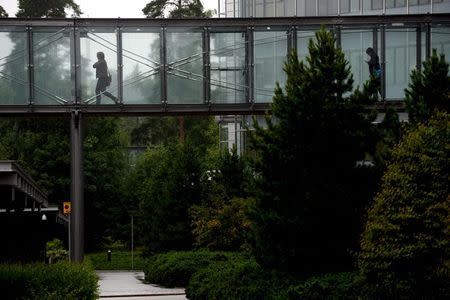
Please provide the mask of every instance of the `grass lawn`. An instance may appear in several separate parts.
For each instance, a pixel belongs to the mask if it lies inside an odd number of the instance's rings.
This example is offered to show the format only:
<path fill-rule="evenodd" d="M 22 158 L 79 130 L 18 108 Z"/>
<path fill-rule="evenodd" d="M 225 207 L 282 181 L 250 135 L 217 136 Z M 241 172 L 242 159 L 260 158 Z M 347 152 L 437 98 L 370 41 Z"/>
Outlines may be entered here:
<path fill-rule="evenodd" d="M 90 262 L 95 270 L 131 270 L 132 266 L 131 251 L 125 251 L 113 250 L 112 253 L 110 262 L 107 261 L 107 254 L 106 250 L 102 252 L 93 253 L 89 253 L 85 255 L 85 260 Z M 143 270 L 143 259 L 141 255 L 143 251 L 139 250 L 134 250 L 134 270 Z"/>

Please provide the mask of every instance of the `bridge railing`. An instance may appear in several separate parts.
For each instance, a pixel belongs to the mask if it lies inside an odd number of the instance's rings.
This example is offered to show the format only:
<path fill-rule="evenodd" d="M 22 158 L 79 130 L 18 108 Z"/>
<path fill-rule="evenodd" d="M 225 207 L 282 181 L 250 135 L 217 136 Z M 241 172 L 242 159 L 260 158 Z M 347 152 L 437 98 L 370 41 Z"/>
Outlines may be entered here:
<path fill-rule="evenodd" d="M 276 81 L 283 85 L 286 79 L 283 70 L 283 64 L 290 50 L 296 48 L 301 59 L 306 58 L 308 41 L 322 25 L 334 32 L 337 44 L 341 47 L 350 63 L 357 88 L 370 78 L 365 50 L 371 46 L 379 55 L 382 68 L 381 100 L 402 100 L 411 70 L 420 67 L 433 48 L 450 58 L 450 14 L 425 15 L 322 17 L 296 18 L 151 20 L 141 19 L 0 19 L 0 113 L 39 112 L 64 112 L 76 107 L 95 113 L 128 111 L 138 113 L 142 111 L 184 113 L 209 112 L 226 113 L 249 112 L 253 110 L 266 110 L 272 98 Z M 93 65 L 97 60 L 97 52 L 103 52 L 113 81 L 107 89 L 102 88 Z"/>

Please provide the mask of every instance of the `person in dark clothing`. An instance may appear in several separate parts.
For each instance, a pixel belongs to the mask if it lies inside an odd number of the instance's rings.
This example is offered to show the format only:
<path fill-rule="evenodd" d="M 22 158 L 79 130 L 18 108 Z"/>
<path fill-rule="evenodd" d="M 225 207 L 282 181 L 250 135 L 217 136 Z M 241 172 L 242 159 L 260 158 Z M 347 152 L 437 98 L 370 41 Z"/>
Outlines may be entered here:
<path fill-rule="evenodd" d="M 97 57 L 98 61 L 92 66 L 96 69 L 96 78 L 98 78 L 97 84 L 96 87 L 96 105 L 101 104 L 101 95 L 103 94 L 111 99 L 116 103 L 118 103 L 118 101 L 117 97 L 106 91 L 107 86 L 109 86 L 110 82 L 108 67 L 106 62 L 104 53 L 103 52 L 99 52 L 97 53 Z"/>
<path fill-rule="evenodd" d="M 373 48 L 369 47 L 366 49 L 366 53 L 371 58 L 367 61 L 369 68 L 369 72 L 371 76 L 375 82 L 377 91 L 381 94 L 381 69 L 378 56 L 374 50 Z"/>

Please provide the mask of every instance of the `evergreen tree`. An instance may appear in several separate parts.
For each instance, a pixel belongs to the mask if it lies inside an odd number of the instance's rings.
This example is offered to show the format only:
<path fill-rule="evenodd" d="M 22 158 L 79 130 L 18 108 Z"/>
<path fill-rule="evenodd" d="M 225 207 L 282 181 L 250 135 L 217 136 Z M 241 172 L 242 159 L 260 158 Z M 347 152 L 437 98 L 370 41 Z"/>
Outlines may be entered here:
<path fill-rule="evenodd" d="M 168 17 L 171 18 L 201 17 L 212 17 L 212 11 L 204 11 L 202 2 L 199 0 L 178 0 L 174 1 L 164 0 L 153 0 L 146 5 L 142 10 L 145 15 L 149 18 L 163 18 L 168 11 Z"/>
<path fill-rule="evenodd" d="M 448 272 L 448 264 L 450 252 L 449 233 L 450 224 L 448 218 L 450 210 L 449 195 L 449 160 L 450 120 L 447 113 L 442 113 L 430 120 L 427 125 L 421 124 L 409 131 L 393 151 L 392 159 L 382 180 L 381 189 L 368 213 L 367 221 L 361 240 L 361 252 L 359 256 L 359 268 L 377 293 L 377 297 L 388 299 L 409 298 L 438 299 L 450 296 Z"/>
<path fill-rule="evenodd" d="M 78 4 L 76 4 L 74 0 L 18 0 L 19 5 L 19 9 L 16 15 L 17 17 L 30 18 L 41 18 L 58 17 L 62 18 L 66 17 L 66 9 L 72 10 L 72 17 L 79 17 L 82 13 Z"/>
<path fill-rule="evenodd" d="M 432 55 L 427 61 L 423 63 L 423 70 L 413 70 L 411 76 L 411 81 L 408 89 L 405 90 L 406 96 L 406 105 L 409 116 L 410 123 L 415 124 L 422 122 L 428 119 L 436 109 L 449 112 L 450 90 L 449 64 L 445 60 L 445 55 L 438 56 L 436 51 L 434 48 Z"/>
<path fill-rule="evenodd" d="M 0 18 L 7 18 L 8 16 L 8 14 L 2 6 L 0 6 Z"/>
<path fill-rule="evenodd" d="M 250 137 L 251 148 L 255 153 L 255 168 L 257 181 L 256 206 L 253 218 L 256 225 L 255 255 L 266 266 L 304 273 L 316 272 L 351 266 L 349 249 L 357 244 L 357 233 L 359 229 L 359 212 L 365 204 L 361 200 L 359 191 L 365 191 L 368 184 L 356 164 L 358 160 L 362 159 L 367 148 L 366 143 L 374 116 L 362 114 L 364 105 L 373 103 L 373 83 L 364 86 L 363 92 L 356 91 L 351 94 L 353 81 L 350 68 L 341 49 L 337 47 L 332 34 L 323 29 L 316 33 L 316 40 L 309 42 L 309 55 L 304 62 L 300 62 L 296 53 L 291 53 L 284 67 L 287 77 L 284 92 L 277 83 L 272 106 L 272 118 L 266 117 L 268 129 L 263 129 L 254 121 L 255 131 Z"/>

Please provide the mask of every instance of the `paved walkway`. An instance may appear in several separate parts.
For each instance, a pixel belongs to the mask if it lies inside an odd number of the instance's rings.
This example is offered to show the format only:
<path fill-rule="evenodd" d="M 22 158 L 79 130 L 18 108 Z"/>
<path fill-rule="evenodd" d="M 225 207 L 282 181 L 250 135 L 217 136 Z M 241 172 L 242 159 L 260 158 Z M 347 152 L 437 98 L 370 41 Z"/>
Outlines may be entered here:
<path fill-rule="evenodd" d="M 164 288 L 156 285 L 143 283 L 144 276 L 144 272 L 120 271 L 96 271 L 99 276 L 99 290 L 100 298 L 105 299 L 113 299 L 117 300 L 121 299 L 128 300 L 134 299 L 139 300 L 147 299 L 156 300 L 184 300 L 186 299 L 183 288 Z"/>

